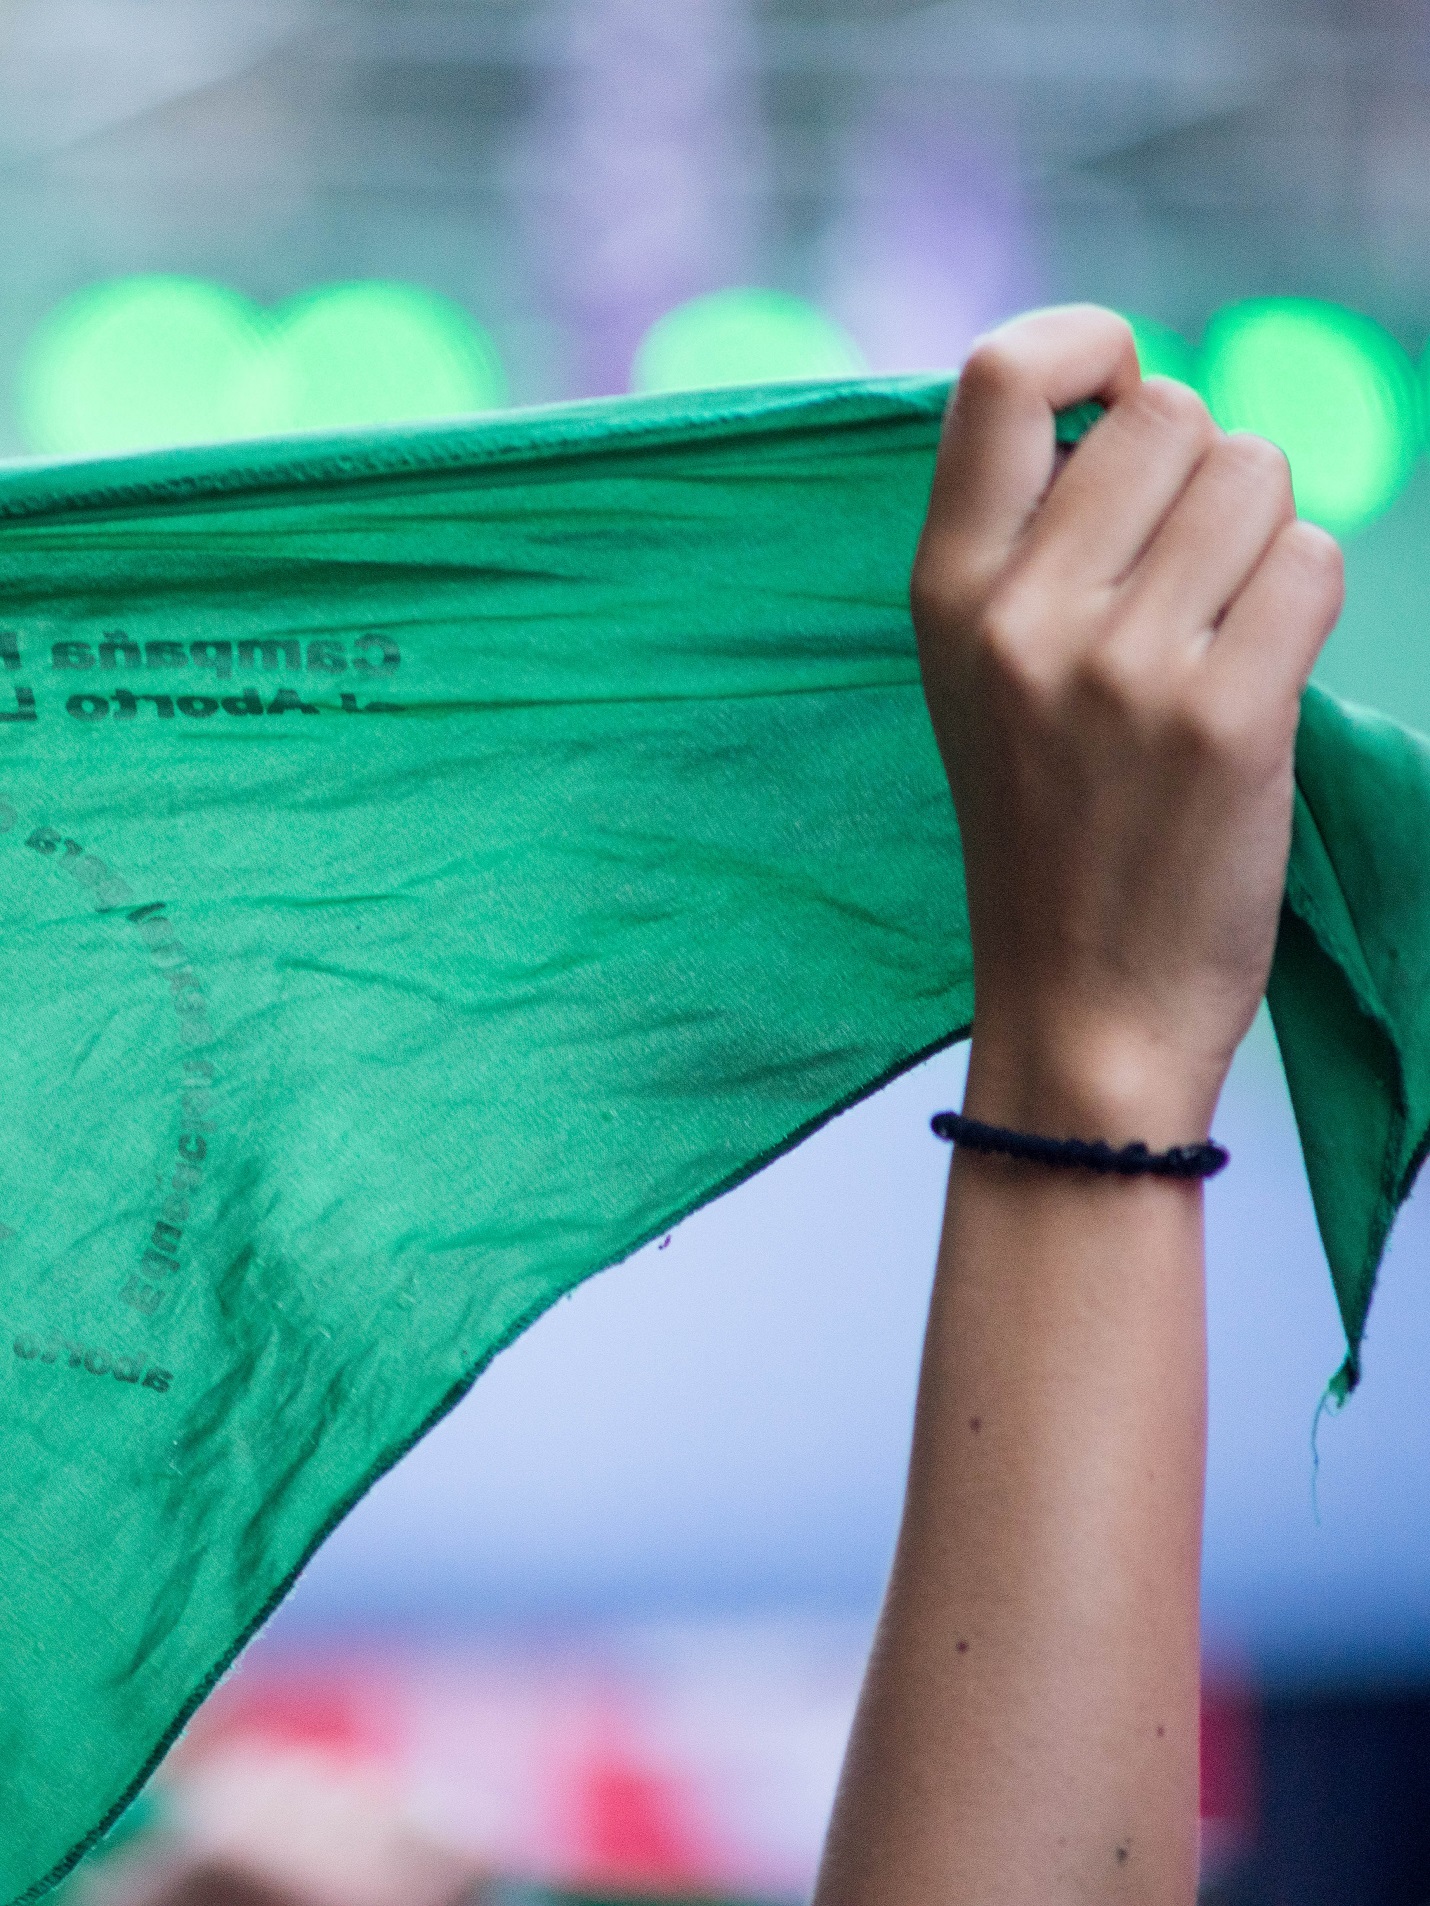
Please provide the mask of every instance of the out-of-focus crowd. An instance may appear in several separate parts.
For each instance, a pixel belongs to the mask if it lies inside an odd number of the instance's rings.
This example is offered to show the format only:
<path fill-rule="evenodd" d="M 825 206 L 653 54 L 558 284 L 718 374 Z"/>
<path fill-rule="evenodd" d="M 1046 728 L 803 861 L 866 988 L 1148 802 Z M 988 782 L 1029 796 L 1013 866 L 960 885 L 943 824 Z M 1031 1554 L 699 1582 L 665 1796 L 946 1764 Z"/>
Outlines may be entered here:
<path fill-rule="evenodd" d="M 445 1846 L 405 1814 L 399 1796 L 371 1770 L 341 1768 L 304 1749 L 278 1754 L 241 1745 L 185 1768 L 181 1761 L 156 1795 L 145 1801 L 60 1892 L 65 1906 L 479 1906 L 495 1906 L 495 1890 L 465 1854 Z"/>

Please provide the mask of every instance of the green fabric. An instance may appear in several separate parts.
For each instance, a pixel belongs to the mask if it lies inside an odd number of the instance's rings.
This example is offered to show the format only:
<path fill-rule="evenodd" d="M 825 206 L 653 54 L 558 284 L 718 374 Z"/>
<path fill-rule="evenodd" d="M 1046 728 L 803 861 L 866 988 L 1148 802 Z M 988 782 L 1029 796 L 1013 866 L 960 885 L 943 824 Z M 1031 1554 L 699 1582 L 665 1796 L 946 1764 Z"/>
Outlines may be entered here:
<path fill-rule="evenodd" d="M 946 389 L 892 382 L 597 405 L 467 426 L 11 471 L 0 482 L 0 995 L 6 1003 L 0 1257 L 5 1432 L 0 1512 L 7 1641 L 0 1663 L 0 1901 L 32 1897 L 109 1820 L 342 1513 L 553 1299 L 647 1240 L 969 1025 L 973 1003 L 955 824 L 920 692 L 905 595 Z M 1423 1022 L 1430 762 L 1420 742 L 1313 693 L 1307 707 L 1288 919 L 1271 996 L 1350 1345 L 1349 1382 L 1380 1248 L 1428 1125 L 1430 1045 Z"/>

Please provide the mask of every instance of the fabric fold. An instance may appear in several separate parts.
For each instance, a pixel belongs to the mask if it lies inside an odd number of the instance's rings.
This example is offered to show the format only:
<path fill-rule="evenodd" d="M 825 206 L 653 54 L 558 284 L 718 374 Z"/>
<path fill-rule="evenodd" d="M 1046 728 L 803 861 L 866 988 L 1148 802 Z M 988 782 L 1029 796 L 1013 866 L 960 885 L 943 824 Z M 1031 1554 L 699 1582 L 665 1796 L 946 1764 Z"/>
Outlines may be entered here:
<path fill-rule="evenodd" d="M 1380 715 L 1350 707 L 1312 685 L 1305 696 L 1297 748 L 1297 793 L 1285 910 L 1268 996 L 1347 1342 L 1347 1357 L 1331 1382 L 1332 1397 L 1342 1402 L 1359 1381 L 1361 1344 L 1378 1269 L 1393 1218 L 1414 1184 L 1430 1133 L 1430 749 L 1421 738 Z"/>

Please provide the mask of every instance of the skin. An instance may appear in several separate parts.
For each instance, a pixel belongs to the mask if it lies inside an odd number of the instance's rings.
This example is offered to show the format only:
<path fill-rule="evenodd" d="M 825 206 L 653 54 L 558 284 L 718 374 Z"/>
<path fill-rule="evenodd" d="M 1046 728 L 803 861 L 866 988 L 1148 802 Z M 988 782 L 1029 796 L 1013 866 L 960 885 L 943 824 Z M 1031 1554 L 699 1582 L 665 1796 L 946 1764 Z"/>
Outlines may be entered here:
<path fill-rule="evenodd" d="M 1130 330 L 1109 312 L 1077 306 L 1035 314 L 988 335 L 966 363 L 946 427 L 912 587 L 925 690 L 958 813 L 966 866 L 977 1000 L 965 1109 L 977 1119 L 1039 1133 L 1171 1145 L 1205 1137 L 1231 1060 L 1266 988 L 1288 856 L 1299 696 L 1342 603 L 1341 557 L 1332 539 L 1296 519 L 1285 459 L 1260 439 L 1222 435 L 1192 391 L 1139 373 Z M 1057 1906 L 1119 1900 L 1189 1906 L 1198 1885 L 1199 1598 L 1206 1417 L 1202 1190 L 1159 1179 L 1111 1180 L 956 1152 L 931 1305 L 902 1532 L 829 1833 L 815 1906 Z M 1108 412 L 1064 464 L 1054 447 L 1054 411 L 1096 396 Z"/>

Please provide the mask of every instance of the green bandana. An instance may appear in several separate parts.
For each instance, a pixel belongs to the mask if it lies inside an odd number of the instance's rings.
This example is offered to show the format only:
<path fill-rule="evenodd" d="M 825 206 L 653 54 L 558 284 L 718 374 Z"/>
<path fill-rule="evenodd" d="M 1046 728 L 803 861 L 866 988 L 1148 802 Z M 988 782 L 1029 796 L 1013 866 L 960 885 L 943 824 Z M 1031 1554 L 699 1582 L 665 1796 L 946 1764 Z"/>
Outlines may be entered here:
<path fill-rule="evenodd" d="M 0 480 L 0 868 L 6 1143 L 0 1155 L 0 1313 L 5 1432 L 0 1527 L 6 1618 L 0 1677 L 0 1900 L 31 1898 L 111 1820 L 334 1523 L 542 1310 L 968 1027 L 974 1009 L 955 820 L 922 700 L 905 597 L 946 387 L 891 382 L 589 406 L 486 424 L 15 471 Z M 1414 737 L 1313 692 L 1306 703 L 1288 907 L 1270 995 L 1350 1349 L 1338 1384 L 1349 1389 L 1379 1254 L 1430 1125 L 1430 755 Z"/>

